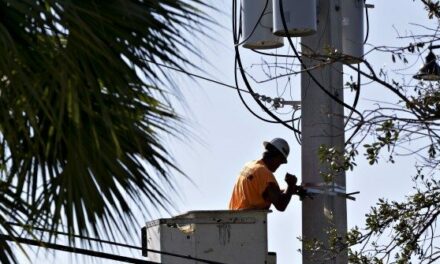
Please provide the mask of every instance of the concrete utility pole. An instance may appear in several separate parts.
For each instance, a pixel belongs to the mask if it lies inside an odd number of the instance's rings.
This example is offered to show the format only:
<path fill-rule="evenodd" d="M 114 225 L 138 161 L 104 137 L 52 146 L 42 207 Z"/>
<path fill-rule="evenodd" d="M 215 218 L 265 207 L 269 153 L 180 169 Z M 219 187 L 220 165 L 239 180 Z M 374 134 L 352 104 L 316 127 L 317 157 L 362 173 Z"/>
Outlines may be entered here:
<path fill-rule="evenodd" d="M 336 102 L 323 92 L 307 73 L 301 73 L 302 103 L 302 183 L 319 184 L 324 182 L 319 172 L 328 170 L 320 162 L 318 156 L 318 150 L 321 145 L 333 146 L 342 151 L 344 147 L 344 131 L 343 106 Z M 303 238 L 306 242 L 315 239 L 328 246 L 328 238 L 327 231 L 332 228 L 336 228 L 338 234 L 343 238 L 347 231 L 347 218 L 346 201 L 344 197 L 321 194 L 312 199 L 305 199 L 302 204 L 302 228 Z M 312 36 L 302 37 L 302 52 L 308 54 L 328 54 L 329 49 L 341 51 L 342 46 L 341 29 L 341 15 L 340 0 L 318 0 L 318 32 Z M 341 63 L 335 63 L 310 71 L 322 85 L 335 96 L 343 101 L 343 80 Z M 344 264 L 348 262 L 346 251 L 336 256 L 324 250 L 313 254 L 303 245 L 303 264 L 331 263 Z M 335 182 L 338 186 L 345 188 L 345 172 L 336 177 Z M 321 62 L 312 59 L 308 59 L 304 56 L 304 62 L 307 68 L 315 66 Z"/>

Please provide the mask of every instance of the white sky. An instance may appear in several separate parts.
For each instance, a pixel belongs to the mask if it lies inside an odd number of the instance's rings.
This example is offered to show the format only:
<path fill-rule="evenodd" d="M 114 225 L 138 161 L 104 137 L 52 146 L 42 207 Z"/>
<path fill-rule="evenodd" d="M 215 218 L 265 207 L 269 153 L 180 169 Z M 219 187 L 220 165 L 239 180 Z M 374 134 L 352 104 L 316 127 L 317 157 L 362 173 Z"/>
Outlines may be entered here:
<path fill-rule="evenodd" d="M 186 99 L 188 109 L 182 111 L 195 135 L 201 140 L 184 141 L 169 140 L 168 144 L 179 166 L 195 183 L 197 187 L 177 175 L 179 185 L 178 189 L 183 198 L 179 205 L 180 211 L 226 209 L 234 182 L 238 173 L 245 162 L 259 158 L 263 149 L 262 142 L 278 136 L 288 140 L 292 150 L 287 164 L 281 167 L 275 174 L 281 186 L 285 186 L 283 179 L 286 172 L 294 173 L 301 178 L 301 164 L 300 147 L 289 130 L 280 125 L 267 124 L 254 118 L 245 108 L 234 90 L 203 81 L 194 81 L 180 74 L 175 74 L 181 84 L 181 90 Z M 347 191 L 360 191 L 356 202 L 348 201 L 348 223 L 350 228 L 357 224 L 362 227 L 364 216 L 380 197 L 400 199 L 411 191 L 411 178 L 415 173 L 413 158 L 398 158 L 395 165 L 381 161 L 379 165 L 369 167 L 362 154 L 357 159 L 358 167 L 352 172 L 347 173 Z M 417 28 L 408 23 L 425 23 L 427 19 L 424 11 L 418 1 L 406 0 L 389 0 L 383 1 L 371 0 L 367 2 L 375 5 L 375 9 L 370 10 L 370 37 L 368 43 L 375 45 L 394 44 L 397 36 L 396 29 L 404 33 L 408 28 L 416 32 Z M 216 21 L 228 29 L 215 28 L 214 40 L 204 39 L 198 45 L 205 59 L 194 58 L 193 62 L 202 67 L 211 78 L 233 85 L 234 55 L 231 28 L 231 2 L 225 0 L 213 1 L 225 14 L 209 12 Z M 301 263 L 301 255 L 296 251 L 302 247 L 297 238 L 301 233 L 301 204 L 295 197 L 285 212 L 274 211 L 269 217 L 269 250 L 277 252 L 279 264 Z M 34 263 L 89 263 L 94 261 L 73 258 L 67 254 L 59 254 L 54 258 L 41 253 Z M 373 97 L 384 99 L 384 95 L 379 86 L 370 86 L 362 91 L 361 100 Z M 367 58 L 374 66 L 391 65 L 391 57 L 372 56 Z M 293 97 L 297 99 L 300 94 L 297 76 L 292 86 Z M 247 61 L 258 61 L 260 55 L 245 53 L 243 58 Z M 267 91 L 270 95 L 272 86 L 259 87 L 258 91 Z M 169 217 L 165 213 L 156 217 Z M 397 99 L 389 97 L 390 102 Z M 351 97 L 347 93 L 347 102 Z M 111 263 L 105 260 L 101 263 Z M 417 71 L 418 65 L 413 71 Z"/>

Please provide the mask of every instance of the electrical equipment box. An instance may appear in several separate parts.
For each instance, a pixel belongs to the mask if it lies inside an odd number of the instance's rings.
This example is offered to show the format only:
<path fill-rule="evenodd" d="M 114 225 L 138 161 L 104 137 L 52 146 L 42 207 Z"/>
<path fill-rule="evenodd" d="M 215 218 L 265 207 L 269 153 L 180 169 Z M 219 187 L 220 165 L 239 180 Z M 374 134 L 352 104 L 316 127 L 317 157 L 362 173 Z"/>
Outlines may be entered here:
<path fill-rule="evenodd" d="M 160 219 L 146 223 L 146 227 L 142 231 L 144 249 L 149 261 L 161 263 L 174 263 L 185 264 L 204 263 L 199 259 L 223 263 L 257 264 L 276 263 L 276 254 L 268 254 L 267 241 L 267 214 L 271 211 L 259 210 L 234 211 L 224 210 L 218 211 L 192 211 L 170 218 Z"/>
<path fill-rule="evenodd" d="M 362 59 L 364 54 L 364 15 L 365 9 L 364 0 L 345 0 L 341 1 L 342 23 L 342 53 L 346 56 L 343 61 L 344 63 L 351 64 L 360 63 L 360 59 Z"/>
<path fill-rule="evenodd" d="M 317 29 L 317 9 L 316 0 L 274 0 L 273 4 L 274 16 L 274 27 L 273 34 L 280 36 L 289 36 L 293 37 L 306 36 L 316 33 Z M 280 7 L 280 1 L 283 1 L 283 11 L 284 17 L 287 27 L 287 33 L 284 27 Z"/>
<path fill-rule="evenodd" d="M 244 48 L 255 49 L 270 49 L 282 47 L 284 44 L 283 38 L 276 36 L 272 33 L 273 25 L 273 14 L 272 9 L 273 7 L 272 0 L 242 0 L 241 10 L 243 19 L 242 20 L 242 32 L 243 32 L 241 41 Z"/>

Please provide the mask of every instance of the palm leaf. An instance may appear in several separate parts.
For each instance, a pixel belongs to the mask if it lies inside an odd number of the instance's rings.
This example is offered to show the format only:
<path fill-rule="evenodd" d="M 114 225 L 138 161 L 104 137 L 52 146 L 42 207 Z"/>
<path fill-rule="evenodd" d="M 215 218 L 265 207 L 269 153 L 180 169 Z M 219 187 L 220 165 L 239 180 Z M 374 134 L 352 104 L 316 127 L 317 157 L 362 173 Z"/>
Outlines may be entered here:
<path fill-rule="evenodd" d="M 16 192 L 5 182 L 0 181 L 0 235 L 4 235 L 8 236 L 13 237 L 19 236 L 19 233 L 15 230 L 11 224 L 11 222 L 18 224 L 23 224 L 31 213 L 32 208 L 24 201 L 16 198 Z M 4 240 L 0 238 L 0 262 L 5 264 L 12 263 L 18 263 L 15 257 L 14 251 L 8 243 Z M 28 234 L 33 235 L 33 231 L 29 231 Z M 23 250 L 25 248 L 19 247 Z"/>
<path fill-rule="evenodd" d="M 0 1 L 0 130 L 2 142 L 1 157 L 3 168 L 1 176 L 9 185 L 16 188 L 17 197 L 35 206 L 33 221 L 56 230 L 59 225 L 66 226 L 69 232 L 83 235 L 112 236 L 112 230 L 122 235 L 135 226 L 134 209 L 140 208 L 147 212 L 153 208 L 168 208 L 172 205 L 171 194 L 167 192 L 173 180 L 170 173 L 179 171 L 161 141 L 160 134 L 179 134 L 184 128 L 169 102 L 166 93 L 176 91 L 170 84 L 172 79 L 156 71 L 149 62 L 159 62 L 181 68 L 191 64 L 182 54 L 182 49 L 197 53 L 194 45 L 182 36 L 200 30 L 200 21 L 207 21 L 198 8 L 205 4 L 200 1 L 161 0 L 147 1 L 134 0 L 84 1 L 19 0 L 13 1 Z M 152 207 L 144 206 L 147 200 Z"/>

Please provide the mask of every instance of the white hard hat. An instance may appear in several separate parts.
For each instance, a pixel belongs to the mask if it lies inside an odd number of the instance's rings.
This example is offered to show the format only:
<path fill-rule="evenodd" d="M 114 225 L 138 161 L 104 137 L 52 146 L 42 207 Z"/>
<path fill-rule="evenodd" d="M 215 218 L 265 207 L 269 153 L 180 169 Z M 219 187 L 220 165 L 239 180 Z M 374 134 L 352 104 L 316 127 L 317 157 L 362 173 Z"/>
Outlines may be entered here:
<path fill-rule="evenodd" d="M 265 141 L 263 143 L 264 147 L 265 147 L 269 144 L 276 148 L 281 154 L 285 157 L 286 161 L 289 154 L 290 149 L 288 144 L 287 141 L 281 138 L 275 138 L 269 142 Z"/>

